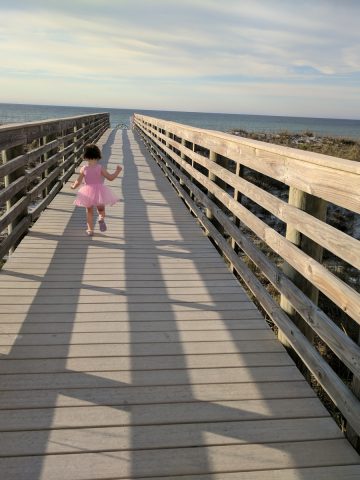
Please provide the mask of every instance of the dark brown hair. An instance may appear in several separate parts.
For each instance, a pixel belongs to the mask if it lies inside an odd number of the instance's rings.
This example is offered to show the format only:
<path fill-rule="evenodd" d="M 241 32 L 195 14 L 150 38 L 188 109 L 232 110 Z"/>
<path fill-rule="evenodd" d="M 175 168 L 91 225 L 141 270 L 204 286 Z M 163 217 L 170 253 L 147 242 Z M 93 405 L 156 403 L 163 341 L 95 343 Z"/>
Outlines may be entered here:
<path fill-rule="evenodd" d="M 84 151 L 84 158 L 89 159 L 94 159 L 98 160 L 101 159 L 101 154 L 100 150 L 97 145 L 93 144 L 89 144 L 85 146 Z"/>

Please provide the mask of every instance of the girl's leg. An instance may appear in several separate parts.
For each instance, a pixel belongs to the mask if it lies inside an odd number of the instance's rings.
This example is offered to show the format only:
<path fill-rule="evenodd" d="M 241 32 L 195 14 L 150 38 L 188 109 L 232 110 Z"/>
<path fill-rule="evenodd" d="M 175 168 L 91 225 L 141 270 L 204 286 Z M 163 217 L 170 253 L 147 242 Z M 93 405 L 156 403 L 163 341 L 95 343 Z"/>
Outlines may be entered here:
<path fill-rule="evenodd" d="M 94 228 L 93 223 L 93 207 L 90 207 L 86 209 L 87 227 L 87 231 L 90 232 L 90 231 L 92 232 Z"/>
<path fill-rule="evenodd" d="M 97 209 L 99 216 L 100 219 L 104 219 L 105 217 L 105 205 L 99 205 L 98 204 Z"/>
<path fill-rule="evenodd" d="M 104 219 L 105 217 L 105 205 L 99 205 L 98 204 L 97 209 L 99 216 L 99 227 L 101 232 L 105 232 L 107 229 Z"/>

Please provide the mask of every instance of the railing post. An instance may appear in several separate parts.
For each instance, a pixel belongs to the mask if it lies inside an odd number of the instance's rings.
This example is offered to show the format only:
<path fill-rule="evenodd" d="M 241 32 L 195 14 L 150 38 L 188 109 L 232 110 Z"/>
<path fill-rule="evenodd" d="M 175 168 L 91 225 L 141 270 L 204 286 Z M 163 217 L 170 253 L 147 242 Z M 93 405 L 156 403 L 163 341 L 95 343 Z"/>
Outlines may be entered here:
<path fill-rule="evenodd" d="M 194 195 L 190 188 L 188 187 L 186 187 L 186 191 L 187 189 L 189 193 L 188 194 L 192 200 L 194 199 Z M 180 157 L 185 161 L 186 154 L 181 151 Z M 186 141 L 183 137 L 181 140 L 181 144 L 182 146 L 186 146 Z M 186 176 L 186 169 L 180 166 L 180 171 L 182 171 Z M 182 187 L 185 185 L 184 181 L 181 179 L 179 179 L 179 182 Z M 190 204 L 188 206 L 191 212 L 194 213 L 192 208 Z M 193 162 L 191 159 L 191 163 L 193 166 Z M 192 177 L 190 177 L 192 181 L 193 181 Z"/>
<path fill-rule="evenodd" d="M 87 119 L 88 120 L 84 120 L 83 124 L 84 128 L 84 144 L 85 146 L 88 142 L 89 130 L 90 129 L 89 124 L 89 120 Z"/>
<path fill-rule="evenodd" d="M 360 451 L 360 437 L 349 423 L 347 423 L 346 428 L 346 436 L 357 451 Z M 359 399 L 360 397 L 360 378 L 354 374 L 351 385 L 351 389 L 355 396 Z M 360 345 L 360 331 L 358 334 L 357 344 Z"/>
<path fill-rule="evenodd" d="M 235 169 L 235 174 L 238 178 L 239 177 L 243 176 L 243 166 L 239 163 L 237 161 Z M 236 189 L 234 189 L 233 199 L 237 201 L 237 202 L 241 202 L 241 193 Z M 234 238 L 232 236 L 231 241 L 231 246 L 235 253 L 238 253 L 239 249 Z M 236 217 L 234 223 L 239 229 L 240 225 L 240 220 Z M 231 262 L 230 264 L 230 268 L 233 273 L 234 273 L 236 269 L 235 269 L 233 264 Z"/>
<path fill-rule="evenodd" d="M 215 225 L 218 231 L 222 234 L 223 234 L 224 230 L 220 224 L 220 223 L 216 221 L 213 216 L 210 209 L 206 209 L 206 215 L 209 220 Z M 225 183 L 209 170 L 208 175 L 208 179 L 217 185 L 222 188 L 224 188 Z M 219 161 L 219 157 L 217 153 L 215 152 L 210 150 L 209 155 L 209 160 L 215 163 L 218 163 L 223 166 L 223 163 Z M 216 204 L 217 204 L 217 201 L 215 196 L 209 192 L 208 191 L 208 196 L 210 200 Z M 218 206 L 221 208 L 221 205 Z"/>
<path fill-rule="evenodd" d="M 58 179 L 54 179 L 46 188 L 45 191 L 45 197 L 49 194 L 52 188 L 55 184 L 57 180 Z M 48 143 L 52 141 L 57 139 L 58 135 L 56 133 L 45 137 L 45 142 Z M 52 171 L 57 168 L 57 163 L 52 164 L 54 165 L 49 166 L 46 170 L 45 175 L 46 173 L 46 177 L 51 174 Z M 48 158 L 52 156 L 56 153 L 57 153 L 57 149 L 53 149 L 48 152 L 47 157 Z"/>
<path fill-rule="evenodd" d="M 70 152 L 71 153 L 66 153 L 62 155 L 61 160 L 61 162 L 60 166 L 62 166 L 61 171 L 61 177 L 63 177 L 64 176 L 66 172 L 66 167 L 65 169 L 64 164 L 72 153 Z M 67 141 L 60 144 L 60 149 L 63 150 L 67 148 L 74 140 Z M 62 130 L 61 135 L 62 137 L 68 134 L 70 129 L 69 130 L 63 131 Z"/>
<path fill-rule="evenodd" d="M 167 129 L 165 132 L 165 136 L 168 138 L 170 138 L 170 133 Z M 171 149 L 171 146 L 170 145 L 166 140 L 165 145 L 166 147 L 170 149 Z M 168 155 L 166 154 L 165 153 L 166 157 L 166 166 L 169 167 L 169 164 L 167 160 L 168 160 Z"/>
<path fill-rule="evenodd" d="M 186 143 L 186 141 L 183 137 L 181 140 L 181 145 L 185 147 Z M 186 155 L 181 151 L 181 156 L 180 154 L 181 159 L 185 161 L 185 159 Z M 183 180 L 180 179 L 179 182 L 182 187 L 184 184 Z M 181 167 L 180 168 L 180 169 L 184 174 L 185 170 Z"/>
<path fill-rule="evenodd" d="M 193 141 L 192 146 L 192 150 L 195 154 L 196 153 L 195 150 L 195 145 L 196 145 Z M 190 192 L 190 197 L 193 201 L 194 200 L 194 196 L 193 192 Z M 192 158 L 190 159 L 191 163 L 191 167 L 194 168 L 194 162 Z M 190 179 L 193 184 L 194 180 L 192 176 L 190 176 Z"/>
<path fill-rule="evenodd" d="M 168 138 L 170 138 L 170 133 L 167 129 L 165 132 L 165 136 Z M 165 145 L 166 145 L 167 148 L 171 149 L 171 148 L 170 144 L 166 141 Z"/>
<path fill-rule="evenodd" d="M 57 138 L 57 134 L 53 134 L 49 136 L 45 136 L 41 138 L 41 144 L 44 145 Z M 42 198 L 46 198 L 51 190 L 53 184 L 57 181 L 53 181 L 43 190 L 42 194 Z M 46 168 L 46 169 L 42 176 L 43 179 L 47 178 L 50 173 L 56 168 L 56 164 Z M 43 154 L 42 159 L 44 163 L 54 154 L 54 149 L 51 150 Z"/>
<path fill-rule="evenodd" d="M 214 151 L 210 151 L 209 154 L 209 160 L 215 163 L 217 162 L 217 155 Z M 213 182 L 215 183 L 216 179 L 216 177 L 209 169 L 208 175 L 208 179 Z M 212 221 L 213 219 L 213 215 L 210 209 L 207 208 L 206 211 L 206 217 L 210 220 Z M 215 201 L 215 197 L 209 192 L 208 191 L 208 196 L 210 200 Z"/>
<path fill-rule="evenodd" d="M 78 128 L 76 124 L 73 128 L 75 135 L 73 138 L 74 150 L 74 163 L 76 166 L 79 160 L 79 154 L 78 154 L 81 149 L 81 146 L 77 146 L 76 148 L 75 144 L 78 140 L 78 137 L 76 133 L 78 130 Z"/>
<path fill-rule="evenodd" d="M 81 125 L 82 131 L 82 140 L 80 148 L 82 152 L 83 151 L 86 144 L 86 140 L 85 136 L 86 130 L 86 125 L 84 120 Z"/>
<path fill-rule="evenodd" d="M 15 147 L 2 151 L 2 156 L 4 164 L 5 163 L 18 156 L 22 155 L 24 152 L 24 145 L 20 145 Z M 4 184 L 5 188 L 9 186 L 12 182 L 26 174 L 25 169 L 25 165 L 22 166 L 15 170 L 15 171 L 4 177 Z M 21 197 L 26 196 L 27 190 L 25 186 L 24 189 L 20 190 L 19 192 L 6 202 L 6 211 L 9 211 L 11 208 Z M 23 218 L 27 216 L 28 210 L 26 206 L 22 213 L 17 216 L 7 227 L 8 235 L 10 235 L 16 226 Z M 17 244 L 14 244 L 9 250 L 10 255 L 13 252 Z"/>
<path fill-rule="evenodd" d="M 61 143 L 59 146 L 60 151 L 65 149 L 66 146 L 65 143 Z M 66 156 L 63 154 L 61 158 L 61 164 L 64 164 L 66 160 Z M 61 175 L 62 177 L 65 173 L 65 168 L 62 168 L 61 171 Z M 61 134 L 62 138 L 65 134 L 64 130 L 62 130 Z"/>
<path fill-rule="evenodd" d="M 41 157 L 41 162 L 44 163 L 48 160 L 48 152 L 45 152 Z M 45 136 L 40 138 L 40 143 L 42 146 L 46 145 L 47 141 L 47 137 Z M 48 169 L 47 168 L 41 176 L 43 180 L 44 179 L 47 177 L 48 173 Z M 47 188 L 42 191 L 42 198 L 45 198 L 47 195 Z"/>
<path fill-rule="evenodd" d="M 300 209 L 325 222 L 327 213 L 327 203 L 325 200 L 315 197 L 300 190 L 294 187 L 290 187 L 288 203 Z M 304 236 L 289 223 L 286 229 L 286 238 L 318 262 L 322 263 L 323 250 L 322 246 Z M 284 261 L 283 268 L 284 273 L 311 299 L 314 304 L 318 305 L 318 298 L 319 290 L 303 277 L 292 267 Z M 312 344 L 314 339 L 314 333 L 310 326 L 300 317 L 285 296 L 281 294 L 280 304 L 281 308 L 291 317 L 293 321 Z M 278 338 L 285 346 L 290 347 L 281 331 L 279 331 Z"/>

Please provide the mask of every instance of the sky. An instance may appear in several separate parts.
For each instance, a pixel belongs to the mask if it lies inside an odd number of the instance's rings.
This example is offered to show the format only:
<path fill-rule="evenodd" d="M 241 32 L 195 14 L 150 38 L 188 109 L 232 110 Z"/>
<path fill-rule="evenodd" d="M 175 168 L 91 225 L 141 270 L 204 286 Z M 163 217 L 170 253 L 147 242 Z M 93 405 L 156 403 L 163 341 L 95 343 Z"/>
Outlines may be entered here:
<path fill-rule="evenodd" d="M 0 0 L 0 103 L 16 103 L 211 112 L 360 119 L 360 1 L 356 0 L 73 0 Z"/>

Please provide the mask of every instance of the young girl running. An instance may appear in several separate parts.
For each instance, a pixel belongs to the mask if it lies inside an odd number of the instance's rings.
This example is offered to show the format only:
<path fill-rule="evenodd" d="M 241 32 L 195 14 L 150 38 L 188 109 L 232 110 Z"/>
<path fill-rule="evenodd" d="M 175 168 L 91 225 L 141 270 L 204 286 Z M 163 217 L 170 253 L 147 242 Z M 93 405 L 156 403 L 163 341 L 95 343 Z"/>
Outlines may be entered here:
<path fill-rule="evenodd" d="M 96 206 L 99 216 L 98 220 L 100 231 L 103 232 L 107 229 L 105 222 L 105 205 L 114 205 L 119 199 L 113 193 L 109 187 L 103 185 L 104 178 L 113 181 L 121 172 L 123 168 L 118 165 L 114 173 L 110 174 L 105 168 L 97 163 L 101 158 L 101 153 L 98 147 L 94 144 L 88 144 L 84 150 L 84 159 L 88 163 L 80 169 L 80 173 L 77 179 L 70 188 L 75 189 L 80 186 L 84 179 L 85 184 L 79 190 L 74 204 L 78 206 L 82 206 L 86 208 L 87 228 L 86 232 L 88 236 L 92 236 L 94 232 L 93 219 L 93 207 Z"/>

